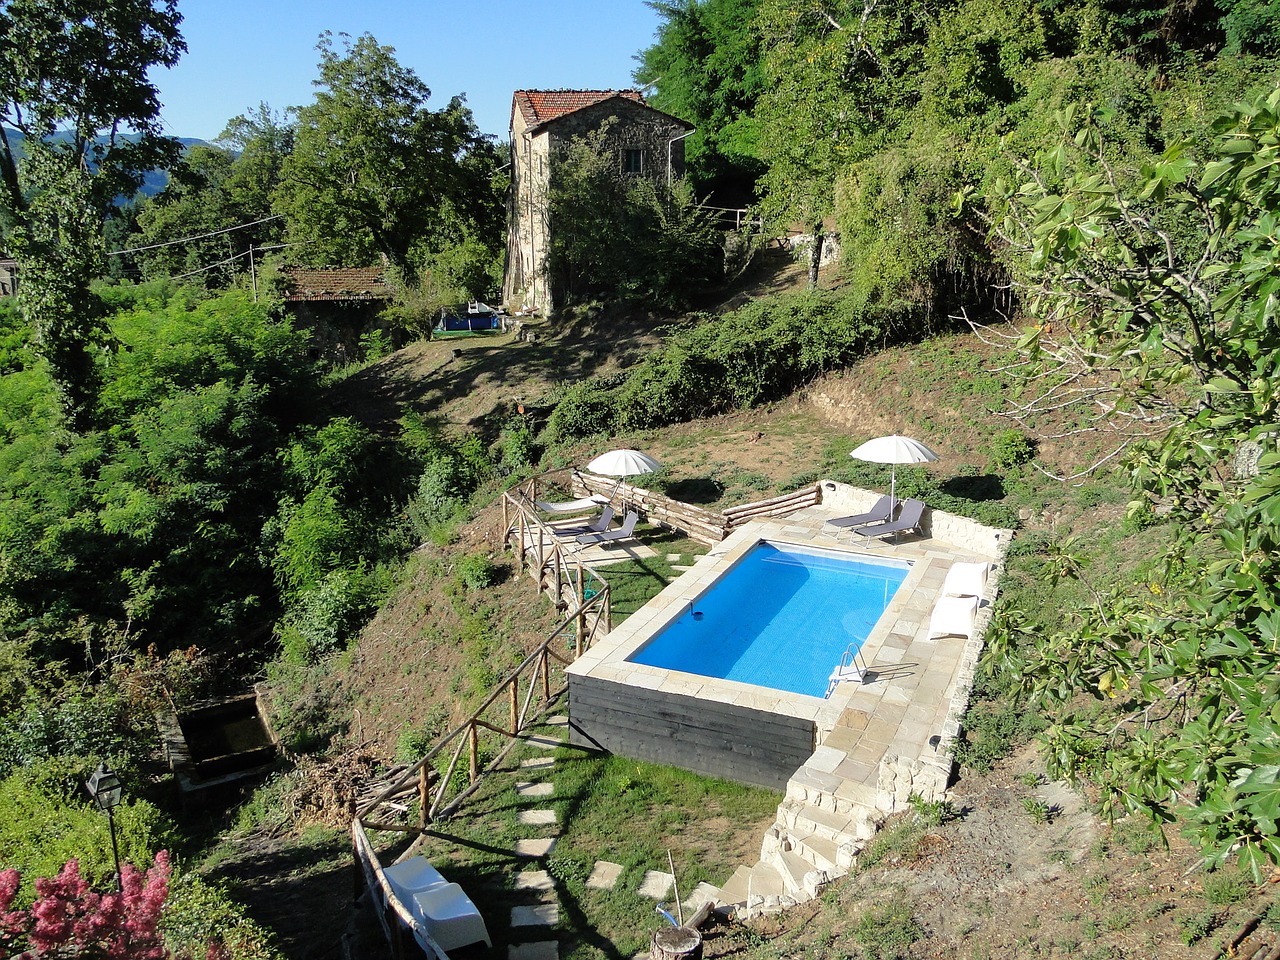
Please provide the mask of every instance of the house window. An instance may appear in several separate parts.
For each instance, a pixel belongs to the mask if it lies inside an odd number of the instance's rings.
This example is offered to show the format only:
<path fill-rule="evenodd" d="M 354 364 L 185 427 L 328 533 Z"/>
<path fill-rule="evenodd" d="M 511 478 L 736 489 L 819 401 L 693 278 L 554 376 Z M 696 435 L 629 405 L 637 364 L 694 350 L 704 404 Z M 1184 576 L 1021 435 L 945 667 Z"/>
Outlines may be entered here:
<path fill-rule="evenodd" d="M 628 174 L 642 174 L 644 171 L 644 150 L 636 148 L 628 148 L 623 150 L 622 165 L 623 173 Z"/>

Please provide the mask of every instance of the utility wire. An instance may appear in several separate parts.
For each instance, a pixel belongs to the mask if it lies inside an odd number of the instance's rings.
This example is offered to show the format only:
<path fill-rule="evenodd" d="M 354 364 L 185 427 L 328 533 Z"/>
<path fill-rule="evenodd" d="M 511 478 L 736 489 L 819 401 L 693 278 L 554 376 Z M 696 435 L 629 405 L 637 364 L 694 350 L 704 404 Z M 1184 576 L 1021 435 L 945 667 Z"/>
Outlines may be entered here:
<path fill-rule="evenodd" d="M 223 260 L 205 266 L 181 275 L 162 278 L 169 282 L 185 279 L 214 269 L 218 267 L 226 265 L 246 256 L 250 256 L 261 252 L 281 249 L 292 246 L 307 245 L 315 241 L 301 241 L 292 243 L 286 243 L 256 247 L 243 251 Z"/>
<path fill-rule="evenodd" d="M 108 252 L 107 256 L 115 256 L 139 252 L 174 245 L 186 243 L 244 229 L 274 220 L 283 218 L 283 215 L 273 215 L 266 218 L 196 236 L 122 250 Z"/>

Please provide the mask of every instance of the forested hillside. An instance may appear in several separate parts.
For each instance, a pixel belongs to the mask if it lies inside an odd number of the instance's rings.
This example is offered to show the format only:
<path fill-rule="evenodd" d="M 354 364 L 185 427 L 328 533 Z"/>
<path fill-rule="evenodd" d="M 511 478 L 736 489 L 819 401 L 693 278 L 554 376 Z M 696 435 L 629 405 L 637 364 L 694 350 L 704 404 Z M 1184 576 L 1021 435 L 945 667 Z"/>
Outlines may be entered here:
<path fill-rule="evenodd" d="M 0 868 L 0 913 L 32 902 L 35 876 L 52 876 L 74 855 L 93 884 L 110 880 L 101 818 L 86 805 L 83 780 L 105 758 L 134 789 L 118 815 L 124 858 L 144 868 L 162 847 L 174 851 L 169 946 L 194 953 L 217 931 L 232 956 L 260 956 L 270 939 L 187 869 L 216 847 L 217 824 L 185 817 L 166 788 L 151 711 L 268 684 L 288 764 L 318 764 L 374 739 L 420 747 L 432 724 L 366 737 L 379 720 L 373 699 L 349 703 L 362 629 L 391 593 L 433 578 L 450 612 L 432 641 L 464 651 L 469 677 L 433 686 L 464 702 L 511 657 L 494 639 L 519 633 L 473 595 L 500 579 L 499 566 L 465 526 L 503 487 L 581 455 L 717 415 L 750 418 L 849 368 L 905 412 L 930 389 L 972 418 L 964 462 L 950 475 L 905 475 L 934 505 L 1003 525 L 1027 521 L 990 634 L 974 730 L 1003 705 L 1038 722 L 1046 770 L 1095 790 L 1102 811 L 1184 830 L 1211 868 L 1239 864 L 1257 882 L 1280 867 L 1280 570 L 1278 260 L 1276 205 L 1280 190 L 1280 6 L 1260 0 L 947 0 L 941 3 L 693 0 L 654 3 L 664 24 L 635 71 L 653 105 L 695 123 L 686 182 L 627 182 L 593 137 L 565 153 L 548 202 L 562 229 L 551 262 L 570 290 L 564 311 L 537 327 L 539 340 L 424 344 L 388 358 L 392 342 L 426 338 L 441 305 L 488 295 L 501 284 L 506 150 L 479 134 L 461 98 L 433 107 L 429 86 L 373 37 L 319 39 L 316 98 L 287 113 L 266 104 L 231 120 L 217 143 L 182 149 L 162 134 L 147 68 L 176 62 L 187 46 L 174 0 L 83 4 L 61 22 L 33 1 L 1 4 L 0 78 L 0 228 L 19 269 L 18 297 L 0 301 L 0 795 L 3 801 Z M 277 268 L 286 264 L 383 266 L 397 296 L 364 339 L 362 364 L 334 369 L 280 299 Z M 880 476 L 852 473 L 842 450 L 729 486 L 744 497 L 830 475 L 871 484 Z M 1123 480 L 1129 505 L 1106 534 L 1041 521 Z M 774 240 L 799 235 L 810 290 L 770 292 L 750 266 L 779 256 Z M 712 206 L 751 207 L 727 259 Z M 954 361 L 931 338 L 960 332 L 982 347 Z M 902 368 L 936 369 L 895 392 L 877 366 Z M 168 187 L 152 198 L 137 189 L 152 169 L 168 170 Z M 269 791 L 244 803 L 241 825 L 275 802 Z M 374 389 L 393 416 L 359 417 Z M 726 492 L 714 475 L 664 481 Z"/>

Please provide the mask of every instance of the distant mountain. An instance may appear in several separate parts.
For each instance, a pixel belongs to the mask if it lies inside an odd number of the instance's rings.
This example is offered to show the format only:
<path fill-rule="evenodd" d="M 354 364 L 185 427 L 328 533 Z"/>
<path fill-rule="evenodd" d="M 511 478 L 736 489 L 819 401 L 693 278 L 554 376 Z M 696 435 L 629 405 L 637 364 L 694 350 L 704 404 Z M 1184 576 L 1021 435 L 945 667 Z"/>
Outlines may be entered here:
<path fill-rule="evenodd" d="M 140 192 L 149 197 L 162 192 L 168 182 L 168 172 L 163 170 L 152 170 L 145 175 Z M 5 127 L 5 133 L 19 158 L 23 155 L 23 144 L 25 137 L 20 131 Z M 208 142 L 201 139 L 194 138 L 174 137 L 182 145 L 185 151 L 196 145 L 210 146 Z M 126 134 L 121 138 L 129 140 L 138 140 L 138 134 Z M 54 139 L 69 139 L 70 135 L 65 133 L 56 134 Z"/>

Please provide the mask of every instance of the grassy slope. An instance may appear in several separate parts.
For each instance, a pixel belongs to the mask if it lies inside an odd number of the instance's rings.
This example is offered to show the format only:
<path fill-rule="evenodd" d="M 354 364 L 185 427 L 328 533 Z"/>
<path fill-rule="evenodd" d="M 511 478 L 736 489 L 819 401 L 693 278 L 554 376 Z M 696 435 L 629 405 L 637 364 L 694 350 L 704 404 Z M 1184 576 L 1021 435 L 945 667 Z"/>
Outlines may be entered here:
<path fill-rule="evenodd" d="M 1032 750 L 1022 750 L 987 774 L 961 769 L 955 792 L 964 816 L 940 826 L 901 824 L 882 863 L 837 886 L 820 903 L 750 928 L 722 927 L 707 942 L 708 955 L 740 954 L 745 957 L 894 955 L 894 943 L 921 940 L 901 954 L 959 957 L 1214 955 L 1216 943 L 1264 905 L 1266 893 L 1244 890 L 1233 877 L 1206 877 L 1195 870 L 1196 855 L 1176 840 L 1166 851 L 1133 826 L 1100 824 L 1077 796 L 1053 793 Z M 997 414 L 1013 389 L 994 377 L 1003 357 L 971 335 L 958 334 L 879 354 L 772 407 L 634 435 L 598 438 L 558 457 L 569 464 L 612 446 L 635 446 L 657 456 L 668 468 L 655 482 L 690 501 L 727 505 L 767 496 L 800 476 L 829 474 L 847 468 L 847 451 L 863 438 L 894 431 L 921 436 L 944 455 L 931 469 L 943 477 L 990 471 L 991 436 L 1010 425 Z M 450 566 L 466 552 L 496 549 L 498 515 L 488 507 L 451 548 L 429 548 L 410 565 L 407 580 L 362 637 L 341 677 L 341 700 L 353 711 L 353 734 L 389 757 L 408 732 L 441 726 L 441 712 L 543 637 L 553 618 L 524 582 L 511 578 L 479 597 L 450 588 Z M 573 327 L 543 329 L 534 344 L 494 338 L 412 345 L 351 379 L 342 387 L 349 411 L 374 423 L 388 423 L 404 408 L 426 411 L 448 423 L 475 428 L 521 401 L 533 406 L 578 377 L 628 366 L 657 340 L 645 321 L 605 316 Z M 1006 587 L 1018 603 L 1047 622 L 1067 621 L 1086 595 L 1080 584 L 1050 582 L 1041 545 L 1085 533 L 1093 578 L 1104 580 L 1138 571 L 1161 531 L 1130 532 L 1120 523 L 1126 494 L 1120 479 L 1100 474 L 1084 484 L 1059 484 L 1029 470 L 999 477 L 1003 497 L 1022 514 L 1025 555 L 1011 561 Z M 628 956 L 644 943 L 636 929 L 625 929 L 607 904 L 602 919 L 575 899 L 561 956 Z M 1042 444 L 1041 459 L 1054 471 L 1068 473 L 1094 460 L 1102 448 L 1088 437 Z M 589 825 L 568 838 L 560 864 L 567 895 L 575 896 L 593 844 Z M 730 831 L 715 834 L 729 851 L 754 848 L 771 802 L 765 800 Z M 606 764 L 583 778 L 575 803 L 595 803 L 622 776 Z M 684 812 L 681 830 L 655 838 L 660 843 L 688 840 L 704 822 L 724 826 L 720 810 L 701 822 L 696 804 Z M 488 798 L 456 830 L 505 837 L 510 825 L 489 822 Z M 619 569 L 637 601 L 660 585 L 660 571 Z M 636 817 L 601 828 L 652 830 L 652 804 Z M 786 286 L 795 272 L 755 278 L 758 290 Z M 484 857 L 459 855 L 458 869 L 482 872 Z M 632 871 L 655 851 L 621 855 Z M 614 812 L 632 810 L 627 788 Z M 478 616 L 486 630 L 467 630 Z M 691 860 L 682 869 L 705 870 Z"/>

